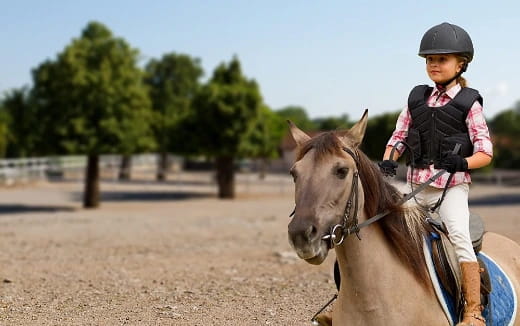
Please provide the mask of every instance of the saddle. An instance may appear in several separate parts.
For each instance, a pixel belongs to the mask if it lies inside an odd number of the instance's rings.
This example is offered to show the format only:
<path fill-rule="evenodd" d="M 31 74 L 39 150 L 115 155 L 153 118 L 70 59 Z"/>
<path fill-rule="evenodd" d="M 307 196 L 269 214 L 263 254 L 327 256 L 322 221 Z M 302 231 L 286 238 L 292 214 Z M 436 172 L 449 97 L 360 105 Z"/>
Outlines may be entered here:
<path fill-rule="evenodd" d="M 462 281 L 460 267 L 453 246 L 448 237 L 448 233 L 445 226 L 438 217 L 432 214 L 426 219 L 435 231 L 432 235 L 431 239 L 432 257 L 436 273 L 442 285 L 450 295 L 454 298 L 456 307 L 457 314 L 460 316 L 463 312 L 464 305 L 462 291 Z M 476 255 L 481 251 L 484 232 L 484 224 L 481 217 L 475 213 L 470 213 L 470 235 Z M 481 302 L 484 308 L 488 305 L 491 291 L 491 279 L 483 261 L 477 255 L 477 259 L 482 270 L 481 277 Z"/>

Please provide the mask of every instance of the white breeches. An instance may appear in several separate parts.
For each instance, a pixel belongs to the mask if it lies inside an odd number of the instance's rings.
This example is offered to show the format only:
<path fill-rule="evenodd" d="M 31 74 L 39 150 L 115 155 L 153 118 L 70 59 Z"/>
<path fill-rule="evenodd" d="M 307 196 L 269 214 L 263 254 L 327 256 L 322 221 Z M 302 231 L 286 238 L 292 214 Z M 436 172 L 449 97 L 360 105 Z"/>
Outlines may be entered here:
<path fill-rule="evenodd" d="M 454 247 L 459 262 L 472 262 L 476 261 L 476 257 L 473 248 L 470 236 L 469 227 L 469 212 L 468 201 L 469 185 L 465 183 L 448 188 L 444 199 L 439 209 L 439 215 L 446 226 L 449 233 L 449 237 Z M 419 202 L 430 207 L 436 203 L 442 195 L 443 189 L 435 188 L 429 186 L 416 195 Z M 410 188 L 408 183 L 408 190 Z"/>

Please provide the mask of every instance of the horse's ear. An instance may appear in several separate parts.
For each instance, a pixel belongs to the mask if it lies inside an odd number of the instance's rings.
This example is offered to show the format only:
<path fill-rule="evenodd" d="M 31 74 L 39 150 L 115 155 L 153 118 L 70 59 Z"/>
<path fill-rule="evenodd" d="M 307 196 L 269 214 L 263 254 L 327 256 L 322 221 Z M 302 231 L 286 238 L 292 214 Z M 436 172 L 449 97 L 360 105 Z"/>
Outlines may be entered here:
<path fill-rule="evenodd" d="M 355 147 L 359 146 L 362 142 L 366 130 L 368 118 L 368 109 L 366 109 L 361 119 L 348 130 L 343 133 L 341 137 L 343 141 L 350 144 Z"/>
<path fill-rule="evenodd" d="M 299 147 L 304 143 L 310 139 L 311 137 L 304 132 L 295 125 L 292 121 L 288 120 L 287 121 L 288 123 L 290 128 L 290 132 L 292 136 L 298 147 Z"/>

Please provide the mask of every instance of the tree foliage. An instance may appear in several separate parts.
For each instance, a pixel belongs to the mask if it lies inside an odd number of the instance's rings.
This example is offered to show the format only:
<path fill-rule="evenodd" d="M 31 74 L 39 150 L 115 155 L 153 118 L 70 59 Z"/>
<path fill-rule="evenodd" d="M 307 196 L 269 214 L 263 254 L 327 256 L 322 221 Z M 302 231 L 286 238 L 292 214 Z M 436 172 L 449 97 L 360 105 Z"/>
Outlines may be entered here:
<path fill-rule="evenodd" d="M 276 114 L 283 118 L 285 120 L 290 120 L 303 130 L 311 131 L 317 130 L 317 126 L 313 122 L 308 116 L 306 111 L 303 107 L 297 106 L 288 106 L 283 108 L 276 111 L 275 110 Z"/>
<path fill-rule="evenodd" d="M 493 133 L 499 135 L 505 135 L 516 136 L 520 135 L 520 101 L 516 103 L 515 107 L 501 112 L 496 115 L 490 122 L 490 128 Z"/>
<path fill-rule="evenodd" d="M 489 126 L 494 144 L 494 156 L 493 163 L 495 167 L 513 169 L 520 169 L 520 140 L 518 136 L 520 133 L 520 100 L 513 108 L 500 112 L 490 121 Z"/>
<path fill-rule="evenodd" d="M 86 27 L 79 38 L 75 39 L 53 60 L 47 60 L 36 68 L 33 72 L 34 87 L 33 92 L 37 106 L 36 117 L 44 130 L 45 138 L 39 145 L 47 152 L 60 154 L 69 153 L 93 154 L 110 153 L 129 153 L 140 150 L 152 148 L 154 144 L 150 129 L 151 114 L 149 97 L 143 84 L 142 72 L 137 65 L 138 51 L 130 47 L 123 39 L 114 37 L 104 25 L 92 21 Z"/>
<path fill-rule="evenodd" d="M 385 150 L 386 144 L 395 128 L 396 122 L 400 112 L 392 112 L 374 116 L 369 118 L 362 146 L 364 153 L 373 160 L 381 160 Z"/>
<path fill-rule="evenodd" d="M 348 129 L 351 125 L 349 118 L 347 114 L 344 114 L 338 117 L 333 116 L 318 118 L 312 120 L 313 125 L 319 130 L 331 130 Z"/>
<path fill-rule="evenodd" d="M 0 157 L 5 157 L 9 140 L 7 139 L 10 137 L 9 132 L 9 116 L 0 104 Z"/>
<path fill-rule="evenodd" d="M 183 122 L 183 132 L 184 136 L 193 135 L 188 139 L 184 141 L 192 146 L 185 151 L 213 156 L 227 156 L 238 157 L 240 153 L 240 146 L 244 142 L 248 132 L 259 116 L 262 99 L 256 81 L 247 79 L 242 73 L 241 67 L 238 58 L 234 57 L 229 64 L 222 63 L 215 70 L 212 77 L 207 84 L 203 85 L 194 100 L 193 108 L 189 118 Z"/>
<path fill-rule="evenodd" d="M 240 148 L 240 155 L 244 157 L 255 158 L 275 158 L 279 156 L 279 148 L 283 137 L 287 131 L 287 124 L 282 118 L 265 105 L 262 105 L 257 119 L 251 126 Z"/>
<path fill-rule="evenodd" d="M 4 125 L 3 132 L 4 154 L 8 157 L 23 157 L 38 156 L 44 154 L 38 148 L 37 144 L 42 137 L 39 121 L 35 117 L 34 106 L 34 102 L 31 97 L 30 91 L 26 86 L 18 89 L 13 89 L 5 93 L 2 102 L 2 120 Z"/>
<path fill-rule="evenodd" d="M 137 65 L 138 51 L 130 47 L 123 39 L 114 37 L 108 28 L 97 22 L 91 22 L 86 27 L 79 38 L 75 39 L 53 60 L 47 60 L 33 71 L 34 86 L 33 91 L 36 107 L 35 117 L 40 123 L 43 136 L 38 147 L 48 153 L 57 154 L 87 154 L 88 158 L 84 202 L 84 207 L 97 207 L 99 203 L 99 155 L 107 153 L 127 154 L 152 148 L 155 143 L 150 129 L 151 117 L 151 105 L 143 80 L 143 73 Z"/>
<path fill-rule="evenodd" d="M 219 187 L 219 198 L 231 198 L 235 197 L 234 188 L 234 159 L 239 157 L 241 148 L 247 140 L 250 130 L 259 117 L 262 100 L 257 82 L 247 79 L 243 74 L 238 58 L 234 57 L 229 64 L 223 63 L 217 67 L 208 83 L 202 86 L 195 98 L 192 112 L 183 123 L 183 135 L 186 152 L 197 153 L 214 157 L 217 169 L 217 180 Z"/>
<path fill-rule="evenodd" d="M 164 55 L 161 59 L 153 59 L 148 62 L 145 68 L 146 73 L 145 78 L 145 83 L 149 86 L 154 116 L 153 130 L 158 147 L 161 152 L 177 152 L 179 148 L 178 144 L 183 142 L 183 139 L 179 139 L 177 131 L 180 123 L 189 114 L 192 102 L 200 86 L 199 80 L 203 74 L 203 70 L 199 59 L 193 58 L 185 54 L 169 53 Z"/>

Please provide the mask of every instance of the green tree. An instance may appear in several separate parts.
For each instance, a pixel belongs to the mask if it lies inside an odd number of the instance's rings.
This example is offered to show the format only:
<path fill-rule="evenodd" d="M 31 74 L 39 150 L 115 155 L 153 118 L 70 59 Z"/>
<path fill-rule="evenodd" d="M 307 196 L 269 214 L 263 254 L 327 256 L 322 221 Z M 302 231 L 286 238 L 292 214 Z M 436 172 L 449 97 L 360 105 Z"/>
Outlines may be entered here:
<path fill-rule="evenodd" d="M 275 112 L 281 117 L 285 120 L 290 120 L 303 130 L 309 131 L 313 131 L 318 129 L 316 125 L 313 122 L 308 116 L 306 111 L 303 107 L 297 106 L 288 106 L 283 108 L 276 111 Z"/>
<path fill-rule="evenodd" d="M 331 130 L 344 129 L 348 129 L 353 124 L 349 122 L 349 118 L 347 114 L 344 114 L 338 117 L 330 116 L 332 117 L 317 118 L 312 120 L 312 123 L 316 126 L 317 130 L 326 131 Z"/>
<path fill-rule="evenodd" d="M 163 180 L 166 178 L 167 162 L 167 152 L 178 152 L 181 148 L 178 144 L 184 141 L 177 136 L 176 128 L 178 128 L 179 124 L 188 114 L 194 97 L 200 86 L 199 80 L 203 74 L 203 70 L 199 59 L 193 58 L 184 54 L 169 53 L 164 55 L 160 60 L 153 59 L 147 64 L 145 69 L 146 73 L 145 81 L 150 89 L 150 95 L 154 112 L 154 122 L 153 126 L 155 137 L 160 155 L 159 164 L 157 174 L 157 180 Z"/>
<path fill-rule="evenodd" d="M 63 154 L 87 154 L 88 158 L 84 199 L 84 207 L 97 207 L 99 203 L 99 155 L 106 153 L 130 153 L 154 147 L 153 137 L 150 130 L 151 114 L 151 106 L 147 92 L 143 82 L 143 72 L 137 67 L 138 51 L 130 47 L 125 40 L 113 36 L 110 30 L 99 22 L 90 22 L 82 32 L 81 36 L 74 40 L 53 60 L 48 60 L 33 70 L 34 94 L 37 105 L 37 117 L 43 129 L 44 138 L 40 144 L 48 153 Z"/>
<path fill-rule="evenodd" d="M 240 156 L 240 148 L 245 140 L 252 125 L 258 117 L 262 101 L 258 85 L 254 80 L 248 79 L 243 75 L 239 59 L 235 57 L 227 64 L 223 63 L 216 68 L 211 79 L 200 89 L 195 98 L 192 113 L 183 123 L 185 151 L 207 155 L 215 158 L 218 185 L 220 198 L 231 198 L 235 197 L 234 184 L 234 159 Z"/>
<path fill-rule="evenodd" d="M 5 130 L 5 155 L 8 157 L 24 157 L 41 155 L 43 154 L 36 145 L 43 135 L 39 131 L 39 123 L 35 117 L 34 112 L 34 104 L 31 98 L 29 87 L 23 87 L 18 89 L 13 89 L 5 93 L 2 103 L 3 116 L 3 120 L 6 125 Z"/>
<path fill-rule="evenodd" d="M 501 112 L 494 116 L 490 123 L 490 128 L 495 134 L 516 136 L 520 135 L 520 101 L 516 103 L 515 107 Z"/>
<path fill-rule="evenodd" d="M 518 137 L 520 134 L 520 101 L 515 104 L 513 108 L 500 112 L 490 121 L 489 126 L 494 144 L 494 156 L 493 163 L 495 167 L 514 169 L 520 169 L 520 141 Z"/>
<path fill-rule="evenodd" d="M 9 118 L 5 110 L 0 106 L 0 157 L 5 157 L 8 143 L 9 134 L 9 130 L 8 126 L 9 122 Z"/>
<path fill-rule="evenodd" d="M 369 118 L 362 146 L 364 153 L 373 160 L 381 160 L 385 150 L 386 144 L 395 128 L 397 119 L 400 112 L 396 112 L 386 113 Z"/>
<path fill-rule="evenodd" d="M 283 118 L 282 118 L 271 110 L 268 106 L 262 105 L 260 109 L 258 118 L 256 120 L 251 126 L 240 148 L 240 154 L 245 157 L 260 159 L 261 165 L 260 174 L 260 178 L 265 178 L 265 172 L 269 159 L 278 157 L 280 148 L 281 141 L 287 130 L 287 125 Z"/>

